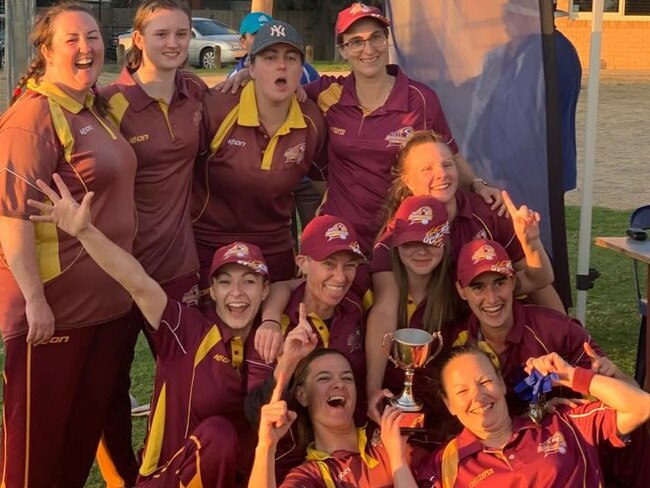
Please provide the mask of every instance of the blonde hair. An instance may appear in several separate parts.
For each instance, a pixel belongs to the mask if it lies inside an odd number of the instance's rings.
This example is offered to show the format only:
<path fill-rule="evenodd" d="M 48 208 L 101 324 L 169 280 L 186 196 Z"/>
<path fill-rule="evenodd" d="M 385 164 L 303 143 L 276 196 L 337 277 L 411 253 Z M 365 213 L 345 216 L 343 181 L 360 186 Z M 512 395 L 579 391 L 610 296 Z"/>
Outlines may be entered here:
<path fill-rule="evenodd" d="M 149 16 L 159 10 L 179 10 L 187 15 L 190 27 L 192 24 L 192 16 L 190 8 L 184 0 L 145 0 L 137 9 L 133 21 L 133 31 L 143 32 L 145 26 Z M 125 61 L 125 65 L 129 70 L 134 71 L 140 68 L 143 58 L 143 51 L 133 43 L 132 46 L 126 54 Z"/>

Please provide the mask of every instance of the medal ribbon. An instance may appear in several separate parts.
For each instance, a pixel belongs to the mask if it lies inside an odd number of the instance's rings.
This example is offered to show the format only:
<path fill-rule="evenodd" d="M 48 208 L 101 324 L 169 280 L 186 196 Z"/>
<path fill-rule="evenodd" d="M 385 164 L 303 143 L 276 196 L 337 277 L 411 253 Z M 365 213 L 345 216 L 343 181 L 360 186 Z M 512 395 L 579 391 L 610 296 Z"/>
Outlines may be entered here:
<path fill-rule="evenodd" d="M 552 387 L 552 381 L 557 381 L 558 377 L 556 373 L 552 373 L 547 375 L 543 375 L 535 369 L 533 369 L 530 375 L 520 382 L 514 387 L 514 390 L 521 399 L 530 403 L 538 403 L 541 396 L 551 391 Z"/>

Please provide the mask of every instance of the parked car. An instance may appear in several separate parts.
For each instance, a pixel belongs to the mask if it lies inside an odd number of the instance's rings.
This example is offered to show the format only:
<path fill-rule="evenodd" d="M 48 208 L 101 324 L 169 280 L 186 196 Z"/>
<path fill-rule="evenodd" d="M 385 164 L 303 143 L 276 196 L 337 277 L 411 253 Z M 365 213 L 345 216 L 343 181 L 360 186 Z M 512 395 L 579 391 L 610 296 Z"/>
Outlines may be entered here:
<path fill-rule="evenodd" d="M 208 69 L 219 68 L 221 64 L 234 63 L 246 54 L 240 42 L 240 35 L 235 29 L 219 21 L 206 18 L 192 18 L 192 39 L 190 40 L 188 62 L 191 66 Z M 116 49 L 118 60 L 132 47 L 132 28 L 126 32 L 116 36 Z"/>

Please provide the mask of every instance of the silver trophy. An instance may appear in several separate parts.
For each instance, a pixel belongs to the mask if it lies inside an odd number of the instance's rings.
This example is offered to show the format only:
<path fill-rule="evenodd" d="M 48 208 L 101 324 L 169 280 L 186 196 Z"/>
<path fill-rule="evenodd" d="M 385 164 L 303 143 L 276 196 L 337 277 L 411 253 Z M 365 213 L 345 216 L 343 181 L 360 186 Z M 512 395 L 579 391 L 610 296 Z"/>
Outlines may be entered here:
<path fill-rule="evenodd" d="M 430 333 L 422 329 L 404 328 L 385 334 L 382 340 L 382 345 L 384 352 L 390 361 L 405 372 L 404 389 L 398 397 L 391 399 L 390 403 L 405 412 L 419 412 L 422 408 L 422 404 L 416 401 L 412 390 L 414 371 L 423 368 L 440 353 L 443 345 L 443 340 L 440 332 Z M 431 344 L 436 340 L 438 344 L 434 353 L 430 353 Z"/>

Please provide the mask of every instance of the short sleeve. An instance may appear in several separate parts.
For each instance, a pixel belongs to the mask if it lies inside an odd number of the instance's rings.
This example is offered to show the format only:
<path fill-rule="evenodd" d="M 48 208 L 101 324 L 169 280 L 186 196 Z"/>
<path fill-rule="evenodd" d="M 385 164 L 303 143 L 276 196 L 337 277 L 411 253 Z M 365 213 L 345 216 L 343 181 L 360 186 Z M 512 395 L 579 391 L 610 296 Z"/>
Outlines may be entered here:
<path fill-rule="evenodd" d="M 185 306 L 170 297 L 169 296 L 157 331 L 152 330 L 151 337 L 155 346 L 158 357 L 163 360 L 169 359 L 174 357 L 187 355 L 189 351 L 193 351 L 196 343 L 203 335 L 205 331 L 204 324 L 205 320 L 199 310 Z"/>
<path fill-rule="evenodd" d="M 576 426 L 588 443 L 592 445 L 597 445 L 603 441 L 608 440 L 614 447 L 623 447 L 626 443 L 619 437 L 616 422 L 616 411 L 601 402 L 597 401 L 584 405 L 580 405 L 572 409 L 561 411 L 560 415 L 565 416 Z"/>
<path fill-rule="evenodd" d="M 386 233 L 383 234 L 375 245 L 373 250 L 369 268 L 370 274 L 381 272 L 389 272 L 393 271 L 391 251 L 391 242 L 392 234 Z"/>
<path fill-rule="evenodd" d="M 29 215 L 38 213 L 38 211 L 27 206 L 27 199 L 40 201 L 44 200 L 44 194 L 36 187 L 36 182 L 39 178 L 49 184 L 58 162 L 62 155 L 62 149 L 57 141 L 48 140 L 40 135 L 22 128 L 10 127 L 3 129 L 0 133 L 0 215 L 27 219 Z"/>

